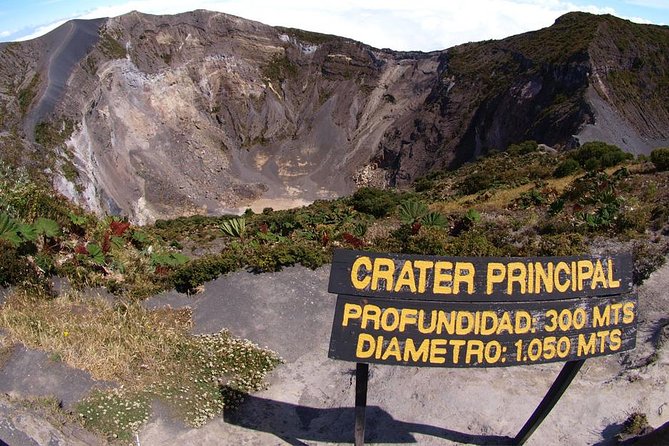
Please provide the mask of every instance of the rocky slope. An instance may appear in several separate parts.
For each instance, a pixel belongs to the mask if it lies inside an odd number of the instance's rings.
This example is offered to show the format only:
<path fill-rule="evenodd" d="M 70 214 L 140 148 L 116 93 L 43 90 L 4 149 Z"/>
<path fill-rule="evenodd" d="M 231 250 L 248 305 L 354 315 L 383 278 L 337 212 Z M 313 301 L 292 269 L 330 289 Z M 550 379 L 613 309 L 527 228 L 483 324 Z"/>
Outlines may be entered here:
<path fill-rule="evenodd" d="M 0 139 L 3 160 L 51 172 L 56 188 L 72 199 L 102 213 L 124 214 L 139 223 L 191 213 L 224 213 L 248 206 L 289 206 L 349 192 L 358 185 L 405 184 L 430 171 L 459 164 L 488 151 L 531 138 L 564 149 L 586 140 L 605 139 L 638 154 L 669 143 L 669 61 L 669 28 L 634 24 L 612 17 L 573 13 L 560 18 L 552 27 L 503 40 L 468 44 L 434 53 L 405 53 L 377 49 L 343 38 L 269 26 L 220 13 L 197 11 L 173 16 L 151 16 L 135 12 L 111 19 L 70 22 L 42 37 L 28 42 L 0 44 Z"/>

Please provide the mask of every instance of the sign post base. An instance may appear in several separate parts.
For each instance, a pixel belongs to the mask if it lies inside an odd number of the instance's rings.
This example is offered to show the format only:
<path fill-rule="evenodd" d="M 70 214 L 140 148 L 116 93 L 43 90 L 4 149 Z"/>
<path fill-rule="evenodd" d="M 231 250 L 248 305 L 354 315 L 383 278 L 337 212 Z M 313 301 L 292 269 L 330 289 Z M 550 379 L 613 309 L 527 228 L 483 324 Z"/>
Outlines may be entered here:
<path fill-rule="evenodd" d="M 368 381 L 368 371 L 369 365 L 365 363 L 356 363 L 356 374 L 355 413 L 355 428 L 354 432 L 355 438 L 355 446 L 364 446 L 365 419 L 366 405 Z"/>
<path fill-rule="evenodd" d="M 551 411 L 580 369 L 585 362 L 585 359 L 581 360 L 567 362 L 539 405 L 518 434 L 513 441 L 513 445 L 518 446 L 522 446 Z"/>

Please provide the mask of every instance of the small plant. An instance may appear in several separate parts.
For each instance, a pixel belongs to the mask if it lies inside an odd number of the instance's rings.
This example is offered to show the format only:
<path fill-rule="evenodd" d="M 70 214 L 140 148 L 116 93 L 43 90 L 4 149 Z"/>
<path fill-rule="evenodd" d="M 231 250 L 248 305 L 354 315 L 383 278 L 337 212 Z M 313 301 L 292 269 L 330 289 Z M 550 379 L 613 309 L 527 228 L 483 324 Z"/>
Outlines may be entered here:
<path fill-rule="evenodd" d="M 524 193 L 519 197 L 517 201 L 521 208 L 528 208 L 534 206 L 538 206 L 544 204 L 546 200 L 542 192 L 535 188 L 534 188 L 529 191 Z"/>
<path fill-rule="evenodd" d="M 473 224 L 478 222 L 481 220 L 481 216 L 479 212 L 472 208 L 465 213 L 464 218 L 466 220 Z"/>
<path fill-rule="evenodd" d="M 151 254 L 151 261 L 154 266 L 167 267 L 178 267 L 187 263 L 190 259 L 186 256 L 178 252 L 156 252 Z"/>
<path fill-rule="evenodd" d="M 402 202 L 399 207 L 399 216 L 401 221 L 405 224 L 411 224 L 418 221 L 428 212 L 428 208 L 426 204 L 421 201 L 410 199 Z"/>
<path fill-rule="evenodd" d="M 17 246 L 21 243 L 22 239 L 19 233 L 19 228 L 18 224 L 5 213 L 0 213 L 0 239 L 8 242 L 15 246 Z"/>
<path fill-rule="evenodd" d="M 45 237 L 52 238 L 56 237 L 60 235 L 60 227 L 57 222 L 51 219 L 40 217 L 35 221 L 34 225 L 35 231 L 38 235 L 42 235 Z"/>
<path fill-rule="evenodd" d="M 118 221 L 114 220 L 110 222 L 110 231 L 112 235 L 120 237 L 124 235 L 126 231 L 130 228 L 130 223 L 126 221 Z"/>
<path fill-rule="evenodd" d="M 142 249 L 150 244 L 151 240 L 146 233 L 140 230 L 132 230 L 131 241 L 137 248 Z"/>
<path fill-rule="evenodd" d="M 85 251 L 88 256 L 89 260 L 98 265 L 105 265 L 105 256 L 103 251 L 100 245 L 95 243 L 90 243 L 86 246 Z"/>
<path fill-rule="evenodd" d="M 88 222 L 88 218 L 84 215 L 79 215 L 73 212 L 69 212 L 68 216 L 70 220 L 73 225 L 81 228 L 85 227 Z"/>
<path fill-rule="evenodd" d="M 436 212 L 429 212 L 421 218 L 421 222 L 423 226 L 428 227 L 439 228 L 443 228 L 447 227 L 449 223 L 447 219 L 440 213 Z"/>
<path fill-rule="evenodd" d="M 243 217 L 237 217 L 225 221 L 221 223 L 220 228 L 222 232 L 229 236 L 238 238 L 243 239 L 246 231 L 246 219 Z"/>

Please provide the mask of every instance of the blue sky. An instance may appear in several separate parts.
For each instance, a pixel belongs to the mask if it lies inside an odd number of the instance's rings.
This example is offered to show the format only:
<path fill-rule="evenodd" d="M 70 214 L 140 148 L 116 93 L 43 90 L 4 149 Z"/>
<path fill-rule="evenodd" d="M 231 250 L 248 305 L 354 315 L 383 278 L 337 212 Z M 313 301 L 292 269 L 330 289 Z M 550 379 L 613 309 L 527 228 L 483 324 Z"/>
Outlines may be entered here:
<path fill-rule="evenodd" d="M 134 10 L 154 14 L 171 14 L 196 9 L 206 9 L 228 13 L 274 25 L 282 25 L 350 37 L 377 47 L 386 47 L 398 50 L 431 50 L 442 49 L 464 42 L 500 38 L 548 26 L 559 16 L 569 11 L 579 10 L 596 13 L 608 13 L 642 23 L 669 24 L 669 0 L 620 0 L 616 1 L 584 0 L 471 0 L 464 1 L 428 0 L 342 0 L 327 2 L 305 0 L 177 0 L 0 0 L 0 41 L 26 40 L 42 34 L 69 19 L 78 18 L 87 19 L 120 15 Z"/>

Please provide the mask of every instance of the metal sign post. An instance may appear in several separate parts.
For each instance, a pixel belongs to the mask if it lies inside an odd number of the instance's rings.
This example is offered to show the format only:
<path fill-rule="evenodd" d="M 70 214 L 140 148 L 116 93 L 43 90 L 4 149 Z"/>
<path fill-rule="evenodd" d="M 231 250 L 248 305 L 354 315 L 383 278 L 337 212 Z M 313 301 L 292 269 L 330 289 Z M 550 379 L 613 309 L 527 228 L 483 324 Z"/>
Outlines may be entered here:
<path fill-rule="evenodd" d="M 364 363 L 356 363 L 356 375 L 355 412 L 355 446 L 364 446 L 365 419 L 366 405 L 368 381 L 368 364 Z"/>
<path fill-rule="evenodd" d="M 585 362 L 585 360 L 567 362 L 541 402 L 534 412 L 514 439 L 514 446 L 522 446 L 551 411 L 580 369 Z"/>

